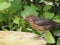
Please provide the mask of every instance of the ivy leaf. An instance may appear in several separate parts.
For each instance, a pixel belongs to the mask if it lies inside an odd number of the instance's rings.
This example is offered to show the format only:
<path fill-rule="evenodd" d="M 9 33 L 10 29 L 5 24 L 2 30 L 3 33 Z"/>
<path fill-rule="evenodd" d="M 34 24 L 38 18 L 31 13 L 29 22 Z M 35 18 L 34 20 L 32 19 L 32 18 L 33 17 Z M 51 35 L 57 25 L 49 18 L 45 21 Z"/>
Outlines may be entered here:
<path fill-rule="evenodd" d="M 57 41 L 57 45 L 60 45 L 60 37 Z"/>
<path fill-rule="evenodd" d="M 60 19 L 54 19 L 52 20 L 58 23 L 60 23 Z"/>
<path fill-rule="evenodd" d="M 2 2 L 1 4 L 0 2 L 0 11 L 2 11 L 10 7 L 11 4 L 6 2 Z"/>
<path fill-rule="evenodd" d="M 53 21 L 58 22 L 56 23 L 60 23 L 60 15 L 56 15 L 55 17 L 54 15 Z"/>
<path fill-rule="evenodd" d="M 8 15 L 4 14 L 1 14 L 0 12 L 0 22 L 7 21 L 8 19 Z"/>
<path fill-rule="evenodd" d="M 47 30 L 45 34 L 44 35 L 45 40 L 46 39 L 48 43 L 52 44 L 55 43 L 55 40 L 51 33 L 48 31 Z"/>
<path fill-rule="evenodd" d="M 17 11 L 22 10 L 22 4 L 21 0 L 13 0 L 11 3 L 11 5 L 8 10 L 9 10 L 9 12 L 13 14 L 14 13 Z"/>
<path fill-rule="evenodd" d="M 54 17 L 54 13 L 46 12 L 42 15 L 46 18 L 51 19 Z"/>
<path fill-rule="evenodd" d="M 55 0 L 55 2 L 56 4 L 58 0 Z"/>
<path fill-rule="evenodd" d="M 50 10 L 52 6 L 50 5 L 46 5 L 43 9 L 43 11 L 47 11 Z"/>
<path fill-rule="evenodd" d="M 13 0 L 7 0 L 10 2 L 15 1 Z"/>
<path fill-rule="evenodd" d="M 0 3 L 7 1 L 5 0 L 0 0 Z"/>
<path fill-rule="evenodd" d="M 59 19 L 60 17 L 60 15 L 56 15 L 56 17 L 55 15 L 53 19 Z"/>
<path fill-rule="evenodd" d="M 35 10 L 38 10 L 37 6 L 36 8 L 35 5 L 30 5 L 32 6 L 25 6 L 23 11 L 21 12 L 21 16 L 24 17 L 30 14 L 37 16 L 38 16 L 38 12 Z"/>
<path fill-rule="evenodd" d="M 13 22 L 14 23 L 19 25 L 19 23 L 20 19 L 17 17 L 16 17 Z"/>

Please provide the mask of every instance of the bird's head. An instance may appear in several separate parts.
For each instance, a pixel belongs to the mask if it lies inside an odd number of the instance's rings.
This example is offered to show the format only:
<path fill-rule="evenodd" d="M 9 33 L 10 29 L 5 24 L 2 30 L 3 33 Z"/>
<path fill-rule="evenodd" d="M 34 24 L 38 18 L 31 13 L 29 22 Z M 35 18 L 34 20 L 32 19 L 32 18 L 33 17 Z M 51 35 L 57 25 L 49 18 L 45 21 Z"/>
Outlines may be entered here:
<path fill-rule="evenodd" d="M 29 15 L 25 17 L 25 21 L 26 20 L 30 21 L 34 19 L 36 17 L 33 15 Z"/>

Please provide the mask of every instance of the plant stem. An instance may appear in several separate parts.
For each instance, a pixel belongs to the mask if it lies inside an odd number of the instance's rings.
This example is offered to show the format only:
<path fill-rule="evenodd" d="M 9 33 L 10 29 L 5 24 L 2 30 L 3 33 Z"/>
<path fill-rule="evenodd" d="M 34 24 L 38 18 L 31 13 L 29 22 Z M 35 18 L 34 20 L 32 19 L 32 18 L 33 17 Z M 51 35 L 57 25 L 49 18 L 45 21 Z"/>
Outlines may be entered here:
<path fill-rule="evenodd" d="M 55 1 L 56 0 L 53 1 L 54 9 L 54 13 L 56 16 L 57 12 L 57 5 Z"/>
<path fill-rule="evenodd" d="M 11 14 L 9 12 L 9 28 L 11 31 Z"/>

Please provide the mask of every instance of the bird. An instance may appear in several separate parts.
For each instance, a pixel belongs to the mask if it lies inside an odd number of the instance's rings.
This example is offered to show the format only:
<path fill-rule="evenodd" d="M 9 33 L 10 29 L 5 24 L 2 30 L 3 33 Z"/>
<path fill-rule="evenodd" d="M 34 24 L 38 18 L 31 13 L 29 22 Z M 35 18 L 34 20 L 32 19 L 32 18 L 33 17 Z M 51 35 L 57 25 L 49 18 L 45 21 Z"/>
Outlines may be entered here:
<path fill-rule="evenodd" d="M 57 23 L 50 19 L 38 17 L 31 14 L 24 17 L 26 18 L 23 19 L 27 20 L 31 27 L 35 30 L 39 30 L 45 32 L 45 31 L 55 27 L 56 26 L 60 26 L 60 23 Z"/>

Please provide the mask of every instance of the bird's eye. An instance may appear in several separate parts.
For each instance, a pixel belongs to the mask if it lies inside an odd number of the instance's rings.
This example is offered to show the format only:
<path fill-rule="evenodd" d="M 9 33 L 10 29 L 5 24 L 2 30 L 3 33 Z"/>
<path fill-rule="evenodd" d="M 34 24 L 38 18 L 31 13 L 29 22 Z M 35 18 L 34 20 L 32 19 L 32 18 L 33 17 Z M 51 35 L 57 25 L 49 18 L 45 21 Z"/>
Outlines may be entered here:
<path fill-rule="evenodd" d="M 27 17 L 30 18 L 32 17 Z"/>
<path fill-rule="evenodd" d="M 29 18 L 31 17 L 26 17 Z"/>

